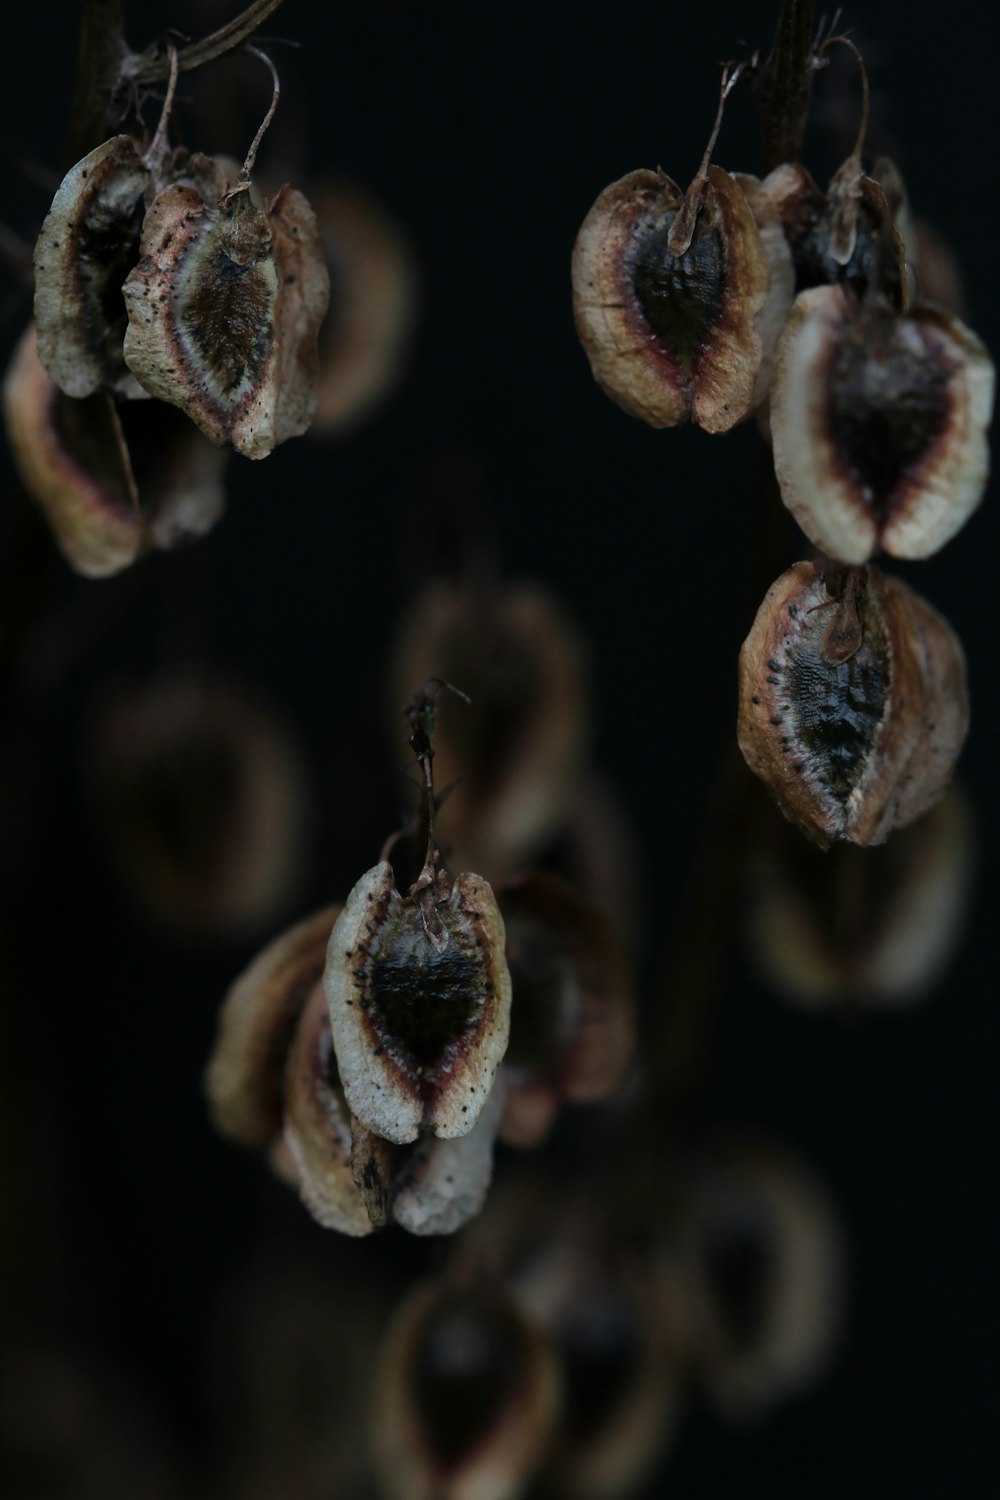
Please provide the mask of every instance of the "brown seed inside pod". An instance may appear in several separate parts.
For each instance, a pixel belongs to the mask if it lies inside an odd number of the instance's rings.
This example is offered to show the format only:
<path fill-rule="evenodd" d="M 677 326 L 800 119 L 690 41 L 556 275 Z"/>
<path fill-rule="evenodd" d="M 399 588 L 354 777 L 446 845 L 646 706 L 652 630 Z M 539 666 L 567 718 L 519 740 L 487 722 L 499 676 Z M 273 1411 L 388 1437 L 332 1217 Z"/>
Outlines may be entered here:
<path fill-rule="evenodd" d="M 804 292 L 797 300 L 779 349 L 772 395 L 771 422 L 775 462 L 783 499 L 811 541 L 832 557 L 851 563 L 865 562 L 880 547 L 896 557 L 923 558 L 938 550 L 959 530 L 981 499 L 988 471 L 987 427 L 992 413 L 994 378 L 992 362 L 977 338 L 957 320 L 928 307 L 900 315 L 882 298 L 859 304 L 839 287 Z"/>
<path fill-rule="evenodd" d="M 679 216 L 692 206 L 674 182 L 662 174 L 644 170 L 632 172 L 602 192 L 582 225 L 574 251 L 572 269 L 576 326 L 599 385 L 624 409 L 655 427 L 671 427 L 689 419 L 711 432 L 725 432 L 746 416 L 752 406 L 762 350 L 756 322 L 767 300 L 770 274 L 753 215 L 737 182 L 719 167 L 710 166 L 702 183 L 692 229 L 678 236 Z"/>
<path fill-rule="evenodd" d="M 823 848 L 838 838 L 859 844 L 882 843 L 894 827 L 905 826 L 940 799 L 967 730 L 968 714 L 963 654 L 956 636 L 944 620 L 912 590 L 872 568 L 852 568 L 830 578 L 815 564 L 801 562 L 784 574 L 768 592 L 740 655 L 739 745 L 749 766 L 765 781 L 784 813 Z"/>

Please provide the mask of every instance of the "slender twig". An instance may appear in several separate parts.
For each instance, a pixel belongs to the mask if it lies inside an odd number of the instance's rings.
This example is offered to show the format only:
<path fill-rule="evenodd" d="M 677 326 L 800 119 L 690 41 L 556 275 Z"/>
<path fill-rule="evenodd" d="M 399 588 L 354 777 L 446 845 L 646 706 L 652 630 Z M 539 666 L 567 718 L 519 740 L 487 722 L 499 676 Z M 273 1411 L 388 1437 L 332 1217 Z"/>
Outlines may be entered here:
<path fill-rule="evenodd" d="M 763 116 L 765 168 L 769 171 L 785 162 L 795 162 L 800 158 L 815 68 L 815 0 L 783 0 L 772 52 L 757 74 L 754 85 Z"/>
<path fill-rule="evenodd" d="M 180 73 L 189 72 L 238 49 L 281 4 L 283 0 L 255 0 L 241 14 L 208 36 L 178 50 L 177 63 Z M 165 79 L 169 74 L 169 58 L 157 47 L 129 57 L 122 68 L 123 76 L 134 83 L 144 85 Z"/>
<path fill-rule="evenodd" d="M 76 161 L 102 142 L 108 136 L 108 119 L 112 98 L 129 53 L 124 34 L 124 18 L 125 0 L 84 0 L 78 48 L 76 82 L 68 142 L 68 161 Z"/>

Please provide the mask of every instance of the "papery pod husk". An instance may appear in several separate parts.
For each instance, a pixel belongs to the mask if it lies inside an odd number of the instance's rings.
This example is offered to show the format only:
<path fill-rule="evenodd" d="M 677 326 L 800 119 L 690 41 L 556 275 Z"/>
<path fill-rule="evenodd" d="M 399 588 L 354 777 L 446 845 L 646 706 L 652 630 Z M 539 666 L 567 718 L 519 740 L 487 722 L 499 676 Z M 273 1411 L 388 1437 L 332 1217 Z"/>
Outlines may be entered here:
<path fill-rule="evenodd" d="M 838 839 L 864 845 L 882 843 L 892 830 L 913 822 L 939 800 L 948 783 L 969 724 L 964 653 L 950 625 L 908 586 L 873 567 L 848 570 L 841 585 L 830 582 L 818 564 L 798 563 L 770 588 L 740 654 L 739 744 L 748 765 L 765 782 L 784 814 L 823 848 Z M 833 638 L 841 627 L 856 634 L 846 649 Z"/>
<path fill-rule="evenodd" d="M 158 195 L 145 217 L 140 248 L 141 259 L 122 287 L 130 321 L 124 344 L 125 359 L 147 392 L 182 409 L 209 439 L 254 459 L 266 457 L 278 443 L 305 430 L 312 415 L 318 376 L 317 335 L 327 304 L 329 285 L 316 218 L 300 193 L 283 188 L 268 209 L 256 207 L 248 183 L 239 183 L 216 202 L 193 187 L 176 183 Z"/>
<path fill-rule="evenodd" d="M 206 533 L 221 516 L 225 505 L 224 474 L 226 459 L 174 411 L 148 403 L 129 403 L 118 408 L 107 393 L 99 392 L 79 402 L 63 394 L 46 373 L 38 358 L 33 324 L 18 345 L 5 378 L 3 393 L 6 425 L 15 461 L 26 490 L 44 513 L 62 554 L 76 571 L 90 578 L 110 577 L 128 567 L 152 549 L 170 549 Z"/>
<path fill-rule="evenodd" d="M 854 243 L 846 261 L 840 259 L 831 241 L 838 206 L 836 194 L 823 193 L 805 168 L 798 164 L 782 164 L 763 179 L 762 190 L 770 198 L 783 225 L 795 268 L 795 292 L 841 283 L 861 299 L 870 292 L 884 294 L 897 309 L 905 307 L 907 292 L 904 246 L 882 186 L 870 176 L 860 175 L 851 194 L 857 216 Z"/>
<path fill-rule="evenodd" d="M 399 709 L 415 683 L 437 678 L 453 683 L 471 698 L 469 705 L 444 695 L 437 704 L 435 739 L 436 784 L 451 788 L 442 809 L 441 825 L 453 867 L 478 870 L 494 884 L 524 865 L 575 811 L 589 735 L 589 694 L 585 646 L 574 627 L 547 592 L 526 582 L 477 591 L 457 583 L 432 583 L 404 616 L 397 635 L 390 704 L 393 734 L 397 732 Z"/>
<path fill-rule="evenodd" d="M 896 165 L 887 157 L 881 157 L 874 164 L 871 175 L 882 188 L 905 251 L 908 293 L 908 304 L 917 301 L 943 309 L 964 320 L 966 315 L 966 299 L 961 271 L 955 256 L 946 240 L 930 223 L 913 212 L 904 180 Z"/>
<path fill-rule="evenodd" d="M 956 948 L 968 913 L 973 861 L 971 818 L 959 787 L 952 786 L 938 805 L 877 850 L 838 845 L 825 853 L 815 850 L 772 813 L 761 828 L 749 861 L 746 935 L 750 958 L 766 984 L 790 1003 L 812 1010 L 902 1007 L 921 998 L 940 981 Z"/>
<path fill-rule="evenodd" d="M 123 360 L 122 348 L 127 321 L 120 287 L 137 259 L 145 196 L 153 176 L 130 136 L 120 134 L 102 143 L 71 168 L 61 183 L 39 235 L 34 254 L 35 295 L 34 306 L 39 358 L 50 379 L 68 396 L 81 400 L 105 386 L 131 398 L 145 394 Z"/>
<path fill-rule="evenodd" d="M 790 249 L 777 208 L 759 179 L 749 174 L 733 173 L 733 178 L 743 192 L 757 225 L 769 275 L 767 300 L 757 316 L 756 326 L 761 345 L 761 358 L 755 383 L 752 404 L 755 411 L 767 399 L 772 379 L 778 341 L 785 328 L 795 295 L 795 270 Z"/>
<path fill-rule="evenodd" d="M 572 269 L 574 317 L 597 383 L 622 409 L 659 429 L 691 420 L 709 432 L 725 432 L 747 416 L 753 404 L 762 354 L 757 321 L 768 299 L 769 269 L 756 223 L 738 182 L 718 166 L 710 166 L 690 247 L 675 257 L 666 240 L 685 198 L 677 184 L 660 172 L 638 169 L 603 190 L 583 222 L 574 247 Z"/>
<path fill-rule="evenodd" d="M 487 1197 L 493 1176 L 493 1147 L 505 1110 L 506 1090 L 505 1070 L 501 1067 L 473 1128 L 458 1138 L 442 1139 L 424 1135 L 411 1147 L 397 1148 L 398 1164 L 393 1186 L 392 1218 L 399 1226 L 418 1236 L 452 1234 L 480 1214 Z"/>
<path fill-rule="evenodd" d="M 509 1038 L 510 981 L 504 957 L 504 926 L 488 883 L 467 872 L 457 877 L 446 900 L 433 902 L 433 917 L 441 931 L 432 935 L 421 898 L 400 896 L 391 865 L 384 861 L 365 874 L 351 892 L 330 938 L 325 984 L 340 1075 L 350 1109 L 368 1130 L 399 1144 L 415 1141 L 424 1132 L 450 1140 L 471 1131 L 487 1099 Z"/>
<path fill-rule="evenodd" d="M 342 434 L 364 420 L 397 382 L 407 352 L 415 318 L 417 295 L 416 277 L 407 248 L 380 206 L 361 191 L 342 183 L 320 184 L 312 196 L 324 244 L 331 287 L 329 311 L 321 329 L 319 344 L 320 374 L 312 432 L 317 435 Z"/>
<path fill-rule="evenodd" d="M 497 894 L 507 936 L 507 956 L 512 985 L 511 1037 L 506 1061 L 508 1101 L 501 1137 L 508 1145 L 535 1146 L 545 1138 L 560 1102 L 592 1103 L 606 1099 L 621 1086 L 634 1054 L 636 1036 L 633 970 L 623 947 L 602 915 L 566 881 L 545 872 L 532 871 L 507 883 Z"/>
<path fill-rule="evenodd" d="M 204 1083 L 216 1127 L 231 1139 L 245 1145 L 265 1146 L 281 1131 L 285 1108 L 286 1062 L 294 1031 L 309 997 L 322 978 L 329 935 L 342 908 L 336 903 L 301 921 L 267 945 L 229 989 L 220 1012 L 216 1040 Z"/>
<path fill-rule="evenodd" d="M 545 1341 L 496 1288 L 427 1283 L 417 1286 L 395 1312 L 381 1348 L 373 1386 L 370 1425 L 371 1456 L 380 1494 L 387 1500 L 516 1500 L 542 1461 L 558 1411 L 559 1385 L 554 1359 Z"/>
<path fill-rule="evenodd" d="M 111 695 L 95 714 L 89 769 L 102 829 L 132 897 L 157 925 L 174 933 L 255 936 L 286 907 L 300 878 L 307 841 L 309 790 L 298 748 L 286 723 L 269 704 L 223 678 L 180 676 Z"/>
<path fill-rule="evenodd" d="M 783 501 L 811 541 L 833 558 L 850 563 L 865 563 L 879 547 L 897 558 L 924 558 L 934 553 L 956 534 L 982 499 L 989 468 L 987 430 L 992 413 L 995 380 L 992 360 L 976 336 L 956 319 L 931 307 L 916 307 L 901 315 L 876 299 L 861 306 L 841 288 L 827 286 L 798 296 L 779 348 L 772 392 L 771 423 L 775 465 Z"/>
<path fill-rule="evenodd" d="M 751 1137 L 735 1136 L 708 1146 L 694 1166 L 672 1239 L 683 1283 L 694 1367 L 711 1400 L 725 1417 L 740 1420 L 756 1417 L 770 1405 L 816 1382 L 827 1370 L 841 1335 L 845 1298 L 846 1262 L 843 1232 L 828 1193 L 813 1173 L 784 1147 Z"/>

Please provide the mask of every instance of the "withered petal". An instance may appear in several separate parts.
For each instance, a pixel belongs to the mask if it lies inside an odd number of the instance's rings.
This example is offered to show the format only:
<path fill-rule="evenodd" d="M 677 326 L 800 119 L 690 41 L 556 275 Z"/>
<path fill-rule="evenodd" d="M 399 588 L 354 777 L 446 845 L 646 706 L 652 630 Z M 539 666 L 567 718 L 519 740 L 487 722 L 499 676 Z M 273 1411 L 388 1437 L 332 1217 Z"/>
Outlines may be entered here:
<path fill-rule="evenodd" d="M 456 878 L 448 903 L 435 907 L 447 940 L 440 951 L 425 934 L 418 901 L 398 895 L 391 866 L 384 861 L 365 874 L 351 892 L 330 939 L 325 977 L 334 1045 L 349 1108 L 368 1129 L 396 1143 L 414 1142 L 422 1131 L 450 1139 L 471 1131 L 488 1096 L 509 1038 L 510 981 L 504 957 L 504 926 L 488 883 L 468 872 Z"/>
<path fill-rule="evenodd" d="M 574 248 L 572 272 L 576 326 L 598 384 L 626 411 L 655 427 L 671 427 L 689 419 L 710 432 L 726 432 L 750 412 L 762 356 L 757 321 L 768 298 L 769 270 L 757 225 L 740 187 L 728 173 L 712 165 L 689 249 L 680 257 L 668 250 L 667 238 L 683 199 L 676 185 L 661 174 L 643 169 L 628 174 L 601 193 L 583 223 Z"/>

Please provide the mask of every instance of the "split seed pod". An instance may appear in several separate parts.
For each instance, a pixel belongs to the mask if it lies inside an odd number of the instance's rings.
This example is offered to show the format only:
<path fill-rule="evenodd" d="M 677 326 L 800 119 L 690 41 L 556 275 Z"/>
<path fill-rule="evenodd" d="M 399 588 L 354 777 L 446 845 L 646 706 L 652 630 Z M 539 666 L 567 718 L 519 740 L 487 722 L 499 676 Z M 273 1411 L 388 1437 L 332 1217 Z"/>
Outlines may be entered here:
<path fill-rule="evenodd" d="M 476 874 L 461 873 L 451 887 L 441 870 L 433 885 L 415 886 L 405 898 L 398 893 L 391 864 L 384 861 L 365 874 L 351 892 L 330 939 L 325 979 L 334 1046 L 345 1093 L 352 1112 L 367 1129 L 396 1144 L 415 1141 L 422 1132 L 449 1139 L 466 1135 L 475 1124 L 488 1097 L 508 1042 L 511 986 L 504 957 L 504 924 L 489 884 Z"/>
<path fill-rule="evenodd" d="M 558 1409 L 559 1389 L 555 1363 L 544 1339 L 504 1296 L 491 1290 L 430 1284 L 417 1287 L 396 1311 L 381 1351 L 373 1389 L 371 1417 L 372 1457 L 381 1494 L 389 1500 L 517 1500 L 541 1462 Z"/>
<path fill-rule="evenodd" d="M 994 376 L 992 360 L 978 339 L 961 322 L 935 309 L 920 306 L 900 316 L 881 298 L 859 304 L 840 288 L 828 286 L 799 296 L 780 346 L 772 394 L 771 419 L 775 464 L 783 499 L 810 540 L 833 558 L 850 563 L 866 562 L 879 547 L 899 558 L 925 558 L 940 549 L 962 526 L 982 498 L 989 467 L 987 431 L 993 408 Z"/>
<path fill-rule="evenodd" d="M 253 202 L 249 178 L 242 178 L 217 200 L 184 183 L 170 186 L 157 196 L 143 223 L 139 262 L 123 287 L 129 320 L 123 348 L 128 365 L 147 392 L 182 409 L 215 444 L 229 443 L 248 458 L 263 458 L 281 442 L 306 430 L 314 409 L 318 376 L 317 332 L 327 307 L 329 284 L 316 219 L 301 193 L 285 187 L 263 210 Z"/>
<path fill-rule="evenodd" d="M 823 848 L 838 839 L 863 845 L 882 843 L 893 829 L 912 823 L 939 800 L 949 780 L 967 730 L 968 712 L 964 657 L 959 640 L 945 620 L 912 589 L 872 567 L 849 569 L 832 580 L 814 563 L 798 563 L 769 589 L 740 655 L 739 744 L 748 765 L 766 783 L 784 814 Z"/>
<path fill-rule="evenodd" d="M 116 574 L 153 549 L 170 549 L 207 532 L 221 516 L 225 502 L 224 476 L 226 457 L 204 439 L 178 412 L 151 401 L 117 404 L 103 390 L 79 401 L 64 395 L 39 362 L 33 326 L 29 328 L 14 354 L 3 388 L 6 425 L 17 468 L 28 493 L 41 508 L 69 565 L 89 578 Z"/>

